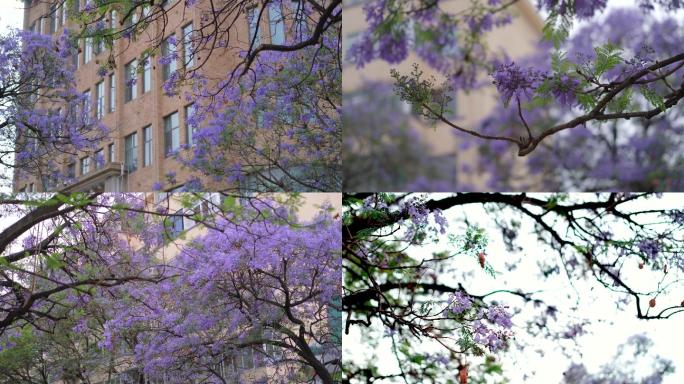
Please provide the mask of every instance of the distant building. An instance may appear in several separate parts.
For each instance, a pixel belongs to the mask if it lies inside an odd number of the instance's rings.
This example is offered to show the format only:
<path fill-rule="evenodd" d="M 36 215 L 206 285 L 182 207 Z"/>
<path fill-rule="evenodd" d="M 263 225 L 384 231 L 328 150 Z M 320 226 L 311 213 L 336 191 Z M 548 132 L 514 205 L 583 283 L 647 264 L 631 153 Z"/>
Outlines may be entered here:
<path fill-rule="evenodd" d="M 91 113 L 112 131 L 111 140 L 102 144 L 96 155 L 105 161 L 99 165 L 92 156 L 83 155 L 64 165 L 63 174 L 73 177 L 74 183 L 54 185 L 55 181 L 19 178 L 15 171 L 13 191 L 35 192 L 60 190 L 120 192 L 152 191 L 154 182 L 164 182 L 166 173 L 173 172 L 180 184 L 170 187 L 177 187 L 189 177 L 189 171 L 169 156 L 184 145 L 192 145 L 192 132 L 188 125 L 188 115 L 192 113 L 193 102 L 179 96 L 171 97 L 165 95 L 162 86 L 170 73 L 185 66 L 192 67 L 200 61 L 189 52 L 188 38 L 193 30 L 198 30 L 210 4 L 210 0 L 199 0 L 192 8 L 185 8 L 182 0 L 165 0 L 163 6 L 168 9 L 166 22 L 152 22 L 142 35 L 134 39 L 119 39 L 114 43 L 115 71 L 109 71 L 102 77 L 97 72 L 104 60 L 108 60 L 110 51 L 88 40 L 80 41 L 80 52 L 73 54 L 73 64 L 76 75 L 77 90 L 90 96 Z M 25 0 L 24 29 L 57 36 L 66 28 L 79 28 L 68 16 L 79 12 L 86 5 L 86 0 L 73 1 L 75 9 L 67 10 L 66 0 Z M 231 30 L 231 48 L 216 48 L 200 70 L 202 74 L 224 77 L 229 70 L 237 65 L 239 58 L 235 47 L 245 46 L 250 39 L 248 13 L 237 18 Z M 176 48 L 179 59 L 165 65 L 158 64 L 158 54 L 137 73 L 134 70 L 142 53 L 153 42 L 167 41 L 173 35 L 179 44 Z M 264 13 L 260 30 L 262 42 L 271 38 L 271 27 Z M 120 15 L 110 14 L 106 22 L 120 25 Z M 221 186 L 208 179 L 204 179 L 209 190 L 216 190 Z M 130 17 L 135 21 L 145 16 L 142 11 Z"/>

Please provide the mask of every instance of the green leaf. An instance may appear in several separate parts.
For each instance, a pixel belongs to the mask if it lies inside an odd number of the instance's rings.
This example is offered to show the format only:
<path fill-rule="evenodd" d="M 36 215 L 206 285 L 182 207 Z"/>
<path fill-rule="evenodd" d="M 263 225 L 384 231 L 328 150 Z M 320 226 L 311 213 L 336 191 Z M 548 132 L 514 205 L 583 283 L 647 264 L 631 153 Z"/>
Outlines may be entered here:
<path fill-rule="evenodd" d="M 628 88 L 620 93 L 619 97 L 615 98 L 609 105 L 609 109 L 617 113 L 620 113 L 627 110 L 631 102 L 632 96 L 632 88 Z"/>
<path fill-rule="evenodd" d="M 60 259 L 58 254 L 49 254 L 45 256 L 45 260 L 47 269 L 57 269 L 61 268 L 65 265 L 63 261 L 61 260 Z"/>
<path fill-rule="evenodd" d="M 623 61 L 622 56 L 621 58 L 622 49 L 610 43 L 608 43 L 603 46 L 595 47 L 596 57 L 594 68 L 595 76 L 599 77 L 606 72 L 614 68 Z"/>
<path fill-rule="evenodd" d="M 597 102 L 595 98 L 592 94 L 578 93 L 577 94 L 577 99 L 581 106 L 583 110 L 587 111 L 591 110 L 596 106 Z"/>
<path fill-rule="evenodd" d="M 646 86 L 640 86 L 640 92 L 649 103 L 663 112 L 665 112 L 666 108 L 664 100 L 661 96 Z"/>

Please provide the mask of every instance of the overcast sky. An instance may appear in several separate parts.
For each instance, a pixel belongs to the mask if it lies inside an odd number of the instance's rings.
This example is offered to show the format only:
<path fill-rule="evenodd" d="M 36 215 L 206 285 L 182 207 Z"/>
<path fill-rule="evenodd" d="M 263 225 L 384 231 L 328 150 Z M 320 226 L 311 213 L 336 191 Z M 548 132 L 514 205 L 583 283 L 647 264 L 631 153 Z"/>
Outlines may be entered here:
<path fill-rule="evenodd" d="M 23 2 L 18 0 L 1 0 L 2 5 L 0 5 L 0 31 L 4 32 L 11 28 L 21 28 L 23 23 Z"/>

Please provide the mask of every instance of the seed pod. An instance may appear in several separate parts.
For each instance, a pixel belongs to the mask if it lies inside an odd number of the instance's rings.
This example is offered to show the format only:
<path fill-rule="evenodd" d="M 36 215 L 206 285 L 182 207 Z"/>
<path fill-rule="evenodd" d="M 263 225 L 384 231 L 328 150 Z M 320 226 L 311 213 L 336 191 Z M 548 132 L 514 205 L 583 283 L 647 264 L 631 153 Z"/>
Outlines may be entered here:
<path fill-rule="evenodd" d="M 651 298 L 649 302 L 649 306 L 652 308 L 656 306 L 656 300 L 655 298 Z"/>
<path fill-rule="evenodd" d="M 463 365 L 459 367 L 459 384 L 467 384 L 468 382 L 468 375 L 467 366 Z"/>
<path fill-rule="evenodd" d="M 485 265 L 485 256 L 486 256 L 484 252 L 480 252 L 478 256 L 480 266 L 484 269 Z"/>
<path fill-rule="evenodd" d="M 668 267 L 666 264 L 664 267 L 664 273 L 667 274 L 668 272 Z"/>
<path fill-rule="evenodd" d="M 638 269 L 642 269 L 644 268 L 644 264 L 642 261 L 641 263 L 639 263 L 638 267 L 640 268 Z"/>

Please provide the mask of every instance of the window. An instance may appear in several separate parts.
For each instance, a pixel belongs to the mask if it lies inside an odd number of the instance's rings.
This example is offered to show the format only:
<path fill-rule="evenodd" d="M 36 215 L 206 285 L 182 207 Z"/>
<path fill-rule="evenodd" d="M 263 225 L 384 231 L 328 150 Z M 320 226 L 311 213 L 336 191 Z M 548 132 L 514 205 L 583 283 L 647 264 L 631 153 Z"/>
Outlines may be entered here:
<path fill-rule="evenodd" d="M 238 369 L 250 369 L 254 368 L 254 364 L 253 351 L 251 348 L 244 348 L 237 351 L 236 362 Z"/>
<path fill-rule="evenodd" d="M 79 48 L 74 48 L 72 52 L 72 62 L 73 66 L 77 69 L 79 68 L 80 60 Z"/>
<path fill-rule="evenodd" d="M 98 120 L 101 119 L 104 113 L 105 103 L 105 94 L 104 81 L 100 81 L 100 82 L 96 84 L 96 117 Z"/>
<path fill-rule="evenodd" d="M 280 7 L 280 3 L 275 2 L 269 4 L 269 25 L 271 37 L 271 43 L 279 45 L 284 44 L 285 40 L 284 21 L 281 8 Z"/>
<path fill-rule="evenodd" d="M 90 90 L 88 90 L 83 93 L 84 98 L 83 103 L 83 110 L 84 116 L 90 117 L 91 115 L 91 95 Z"/>
<path fill-rule="evenodd" d="M 73 162 L 72 162 L 67 165 L 66 176 L 71 179 L 75 178 L 76 176 L 76 164 Z"/>
<path fill-rule="evenodd" d="M 180 143 L 179 122 L 178 117 L 178 113 L 174 111 L 174 113 L 164 118 L 164 136 L 165 156 L 169 156 L 179 149 Z"/>
<path fill-rule="evenodd" d="M 163 80 L 166 81 L 170 78 L 171 74 L 177 70 L 176 56 L 175 49 L 175 38 L 171 36 L 165 40 L 162 45 L 162 60 L 163 64 L 162 69 Z"/>
<path fill-rule="evenodd" d="M 93 52 L 93 42 L 92 38 L 87 38 L 85 39 L 84 58 L 84 63 L 86 64 L 92 60 Z"/>
<path fill-rule="evenodd" d="M 85 157 L 80 159 L 80 174 L 83 175 L 89 173 L 90 169 L 90 157 Z"/>
<path fill-rule="evenodd" d="M 252 46 L 256 47 L 260 45 L 260 38 L 258 30 L 259 16 L 259 10 L 256 8 L 251 8 L 248 12 L 249 39 L 250 43 L 254 38 Z"/>
<path fill-rule="evenodd" d="M 193 27 L 192 22 L 184 27 L 182 31 L 183 33 L 183 40 L 184 56 L 183 54 L 184 66 L 187 68 L 194 66 L 194 59 L 192 43 L 192 37 Z"/>
<path fill-rule="evenodd" d="M 66 25 L 68 16 L 68 11 L 66 7 L 66 1 L 63 1 L 61 4 L 61 13 L 62 25 Z"/>
<path fill-rule="evenodd" d="M 195 125 L 190 123 L 191 120 L 194 113 L 194 105 L 192 104 L 185 107 L 185 119 L 186 137 L 186 141 L 189 146 L 194 145 L 194 137 Z"/>
<path fill-rule="evenodd" d="M 298 40 L 302 40 L 304 36 L 304 33 L 309 31 L 309 25 L 307 24 L 306 15 L 302 1 L 293 0 L 294 14 L 294 29 L 297 36 Z"/>
<path fill-rule="evenodd" d="M 36 192 L 34 183 L 30 183 L 29 186 L 29 192 Z"/>
<path fill-rule="evenodd" d="M 57 3 L 50 6 L 50 33 L 53 34 L 57 31 L 58 11 Z"/>
<path fill-rule="evenodd" d="M 110 143 L 108 146 L 108 150 L 109 162 L 115 162 L 116 160 L 115 145 L 114 143 Z"/>
<path fill-rule="evenodd" d="M 115 74 L 110 74 L 109 77 L 109 112 L 111 113 L 115 111 L 116 109 L 116 79 Z"/>
<path fill-rule="evenodd" d="M 172 240 L 179 236 L 184 229 L 182 212 L 182 208 L 181 210 L 176 211 L 174 216 L 171 216 L 165 219 L 166 236 L 168 240 Z"/>
<path fill-rule="evenodd" d="M 143 79 L 143 93 L 148 93 L 151 89 L 152 79 L 152 75 L 150 59 L 148 58 L 144 60 Z"/>
<path fill-rule="evenodd" d="M 100 38 L 98 38 L 96 43 L 94 45 L 94 52 L 96 56 L 105 50 L 105 43 L 104 39 Z"/>
<path fill-rule="evenodd" d="M 137 74 L 136 72 L 137 64 L 137 60 L 133 60 L 125 66 L 125 101 L 128 102 L 135 99 L 137 96 L 136 83 L 137 79 L 136 78 Z"/>
<path fill-rule="evenodd" d="M 281 348 L 275 345 L 268 343 L 263 343 L 263 349 L 266 353 L 266 355 L 275 360 L 281 359 L 283 355 Z M 277 335 L 270 329 L 267 329 L 263 331 L 262 339 L 265 340 L 278 341 Z"/>
<path fill-rule="evenodd" d="M 125 167 L 128 172 L 134 172 L 137 168 L 137 133 L 133 133 L 125 137 Z"/>
<path fill-rule="evenodd" d="M 143 128 L 143 139 L 144 143 L 143 150 L 143 167 L 149 166 L 152 162 L 153 147 L 152 146 L 152 131 L 151 126 L 147 126 Z"/>
<path fill-rule="evenodd" d="M 94 167 L 95 169 L 99 169 L 103 167 L 105 162 L 104 155 L 104 149 L 100 149 L 94 153 Z"/>
<path fill-rule="evenodd" d="M 117 27 L 117 14 L 116 10 L 112 10 L 110 14 L 111 25 L 110 26 L 112 29 L 116 29 Z"/>

